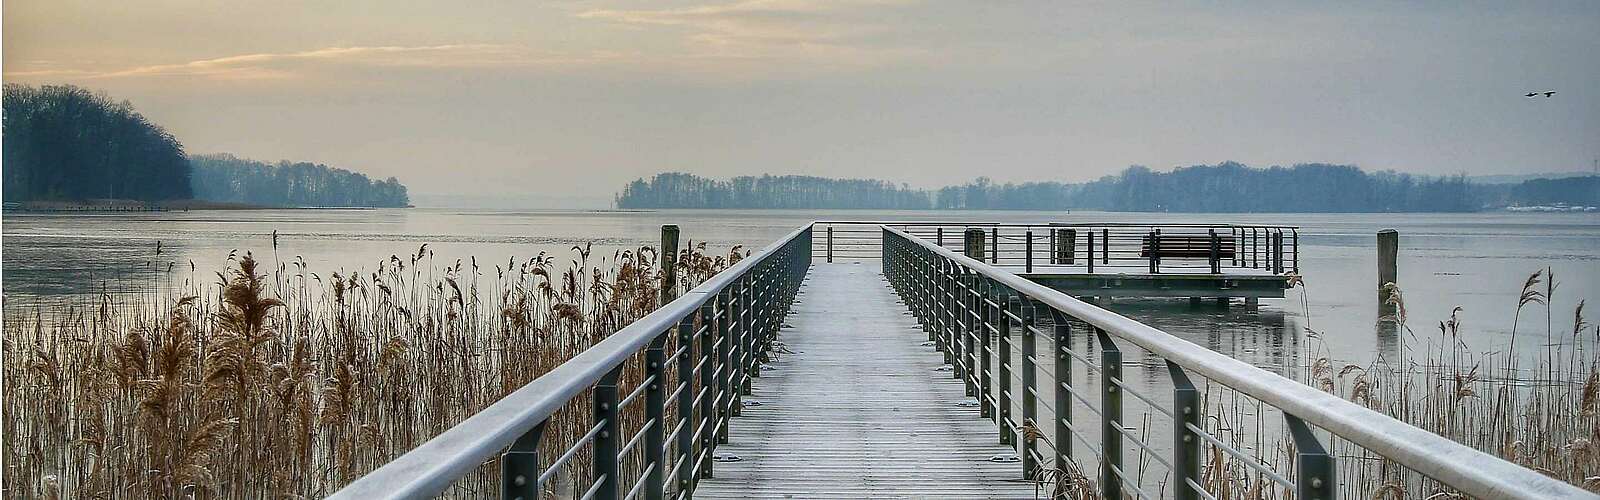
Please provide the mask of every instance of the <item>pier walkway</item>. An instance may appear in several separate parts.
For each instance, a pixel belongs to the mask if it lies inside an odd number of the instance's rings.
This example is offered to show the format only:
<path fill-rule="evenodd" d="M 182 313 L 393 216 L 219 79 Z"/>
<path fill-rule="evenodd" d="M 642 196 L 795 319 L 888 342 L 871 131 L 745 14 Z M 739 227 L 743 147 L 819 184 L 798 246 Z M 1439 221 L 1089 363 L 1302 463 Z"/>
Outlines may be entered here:
<path fill-rule="evenodd" d="M 1052 498 L 1057 487 L 1069 490 L 1062 498 L 1154 499 L 1285 498 L 1304 500 L 1369 497 L 1387 482 L 1422 496 L 1444 494 L 1473 498 L 1600 499 L 1582 488 L 1421 429 L 1320 389 L 1216 352 L 1082 300 L 1026 273 L 1036 266 L 1074 266 L 1111 288 L 1122 278 L 1097 275 L 1110 267 L 1141 268 L 1156 290 L 1186 286 L 1193 297 L 1260 297 L 1264 290 L 1242 291 L 1235 277 L 1268 272 L 1284 288 L 1297 279 L 1298 232 L 1252 226 L 1146 227 L 1037 224 L 1015 228 L 963 229 L 960 252 L 946 247 L 945 224 L 852 221 L 849 245 L 834 245 L 840 223 L 806 223 L 679 296 L 669 272 L 663 304 L 470 417 L 339 490 L 334 499 L 482 497 L 497 485 L 500 499 L 688 500 L 692 498 Z M 664 226 L 662 269 L 676 269 L 677 227 Z M 1213 278 L 1211 284 L 1176 284 L 1171 276 Z M 1007 253 L 1000 241 L 1014 241 L 1019 253 Z"/>
<path fill-rule="evenodd" d="M 884 279 L 876 262 L 816 264 L 800 291 L 773 360 L 764 365 L 740 414 L 731 421 L 729 443 L 718 447 L 718 453 L 739 461 L 718 463 L 713 478 L 701 481 L 696 498 L 1034 498 L 1034 484 L 1021 478 L 1014 463 L 990 460 L 998 455 L 1015 457 L 1015 450 L 1000 443 L 993 423 L 979 418 L 976 408 L 959 406 L 965 397 L 962 382 L 952 377 L 941 356 Z"/>

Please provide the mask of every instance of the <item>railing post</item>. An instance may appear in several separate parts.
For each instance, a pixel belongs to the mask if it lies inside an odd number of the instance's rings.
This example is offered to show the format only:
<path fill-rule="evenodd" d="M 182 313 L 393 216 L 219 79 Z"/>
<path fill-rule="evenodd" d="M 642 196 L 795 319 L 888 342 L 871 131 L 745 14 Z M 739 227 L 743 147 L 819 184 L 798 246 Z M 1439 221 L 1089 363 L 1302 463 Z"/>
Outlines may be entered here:
<path fill-rule="evenodd" d="M 997 410 L 994 417 L 998 430 L 1000 443 L 1010 445 L 1015 443 L 1015 434 L 1010 421 L 1010 411 L 1012 404 L 1012 394 L 1011 345 L 1012 321 L 1009 316 L 1014 298 L 1010 290 L 1001 288 L 1001 292 L 995 295 L 995 302 L 1001 306 L 996 308 L 995 323 L 998 331 L 996 342 L 998 347 L 996 380 L 1000 383 L 994 392 Z"/>
<path fill-rule="evenodd" d="M 667 336 L 664 332 L 654 340 L 646 350 L 646 378 L 651 381 L 645 392 L 646 415 L 645 420 L 651 427 L 646 431 L 645 448 L 645 456 L 653 466 L 644 480 L 646 484 L 644 489 L 646 500 L 660 500 L 664 498 L 666 464 L 670 462 L 670 455 L 665 445 L 666 411 L 666 396 L 664 388 L 666 381 L 666 348 Z"/>
<path fill-rule="evenodd" d="M 1291 228 L 1292 248 L 1293 254 L 1292 259 L 1293 271 L 1296 275 L 1299 273 L 1298 260 L 1299 255 L 1298 244 L 1298 230 Z"/>
<path fill-rule="evenodd" d="M 1033 262 L 1034 258 L 1033 253 L 1033 232 L 1030 230 L 1025 232 L 1025 272 L 1029 273 L 1033 273 Z"/>
<path fill-rule="evenodd" d="M 697 452 L 693 457 L 699 459 L 701 471 L 700 478 L 711 478 L 713 471 L 712 455 L 716 441 L 716 421 L 717 417 L 716 400 L 719 396 L 716 373 L 719 364 L 716 352 L 718 343 L 716 339 L 723 322 L 718 316 L 720 312 L 720 293 L 709 298 L 700 308 L 701 333 L 696 356 L 700 365 L 700 386 L 703 394 L 697 394 L 700 400 L 699 420 L 699 446 Z"/>
<path fill-rule="evenodd" d="M 834 259 L 834 254 L 833 249 L 834 245 L 834 227 L 830 224 L 827 228 L 826 241 L 826 262 L 832 263 Z"/>
<path fill-rule="evenodd" d="M 1098 327 L 1093 329 L 1101 345 L 1102 425 L 1102 485 L 1104 498 L 1122 499 L 1122 484 L 1118 471 L 1123 471 L 1121 423 L 1122 419 L 1122 396 L 1115 380 L 1121 380 L 1121 352 L 1108 336 Z"/>
<path fill-rule="evenodd" d="M 1071 328 L 1068 316 L 1051 307 L 1054 339 L 1054 358 L 1055 358 L 1053 387 L 1054 395 L 1054 436 L 1056 448 L 1056 468 L 1063 471 L 1068 470 L 1072 463 L 1073 437 L 1069 425 L 1072 420 L 1071 413 L 1071 396 L 1069 389 L 1072 382 L 1071 356 L 1067 352 L 1071 347 Z"/>
<path fill-rule="evenodd" d="M 717 346 L 717 381 L 716 416 L 717 422 L 714 428 L 714 436 L 717 444 L 727 443 L 727 425 L 736 391 L 732 383 L 736 368 L 732 361 L 732 343 L 735 325 L 734 303 L 732 292 L 726 288 L 718 294 L 719 308 L 723 313 L 718 323 L 719 327 Z"/>
<path fill-rule="evenodd" d="M 963 374 L 969 395 L 979 395 L 976 377 L 972 371 L 977 369 L 978 354 L 982 354 L 979 334 L 987 330 L 983 324 L 985 316 L 980 314 L 976 316 L 968 315 L 967 331 L 963 332 L 965 345 L 963 351 L 965 355 L 964 363 L 968 370 Z M 980 287 L 980 276 L 975 273 L 963 268 L 963 272 L 968 288 L 967 298 L 969 305 L 969 311 L 977 313 L 986 307 Z"/>
<path fill-rule="evenodd" d="M 677 379 L 684 387 L 677 393 L 677 403 L 678 419 L 682 426 L 676 434 L 677 453 L 673 461 L 678 464 L 678 492 L 691 491 L 695 479 L 693 475 L 694 443 L 693 435 L 696 428 L 694 401 L 695 391 L 694 375 L 696 350 L 694 344 L 695 315 L 686 315 L 678 323 L 678 341 L 682 353 L 677 360 Z M 700 318 L 706 309 L 702 305 Z"/>
<path fill-rule="evenodd" d="M 1296 498 L 1304 500 L 1330 500 L 1334 498 L 1337 484 L 1333 459 L 1307 425 L 1298 417 L 1285 413 L 1285 420 L 1295 443 L 1296 455 Z"/>
<path fill-rule="evenodd" d="M 1257 233 L 1255 228 L 1250 228 L 1250 257 L 1250 269 L 1261 269 L 1261 234 Z"/>
<path fill-rule="evenodd" d="M 990 262 L 996 264 L 998 263 L 999 254 L 998 243 L 999 239 L 998 230 L 998 226 L 996 226 L 991 228 L 991 236 L 990 247 L 991 249 Z"/>
<path fill-rule="evenodd" d="M 1209 261 L 1212 274 L 1220 274 L 1220 267 L 1221 263 L 1220 258 L 1220 239 L 1215 230 L 1216 229 L 1209 229 Z"/>
<path fill-rule="evenodd" d="M 1148 261 L 1149 273 L 1154 274 L 1159 273 L 1161 246 L 1161 234 L 1160 229 L 1155 229 L 1149 233 L 1148 237 L 1149 245 L 1149 252 Z"/>
<path fill-rule="evenodd" d="M 1089 229 L 1086 233 L 1087 246 L 1086 249 L 1086 254 L 1087 272 L 1091 274 L 1094 273 L 1095 267 L 1095 260 L 1094 256 L 1095 248 L 1095 240 L 1093 231 Z"/>
<path fill-rule="evenodd" d="M 944 246 L 944 228 L 939 226 L 936 230 L 936 242 L 937 246 L 942 247 Z"/>
<path fill-rule="evenodd" d="M 756 369 L 754 354 L 756 332 L 755 328 L 756 322 L 755 294 L 759 292 L 759 274 L 739 281 L 738 307 L 741 345 L 739 346 L 740 362 L 738 369 L 741 381 L 738 400 L 742 401 L 742 396 L 751 394 L 751 379 Z M 735 414 L 742 414 L 742 406 L 735 404 L 734 408 Z"/>
<path fill-rule="evenodd" d="M 1103 228 L 1102 231 L 1102 264 L 1110 265 L 1110 260 L 1109 256 L 1110 250 L 1109 228 Z M 1093 259 L 1092 253 L 1088 258 Z"/>
<path fill-rule="evenodd" d="M 541 487 L 537 480 L 541 473 L 538 449 L 547 420 L 538 424 L 518 438 L 502 456 L 501 465 L 501 500 L 540 500 Z"/>
<path fill-rule="evenodd" d="M 1200 428 L 1201 422 L 1200 398 L 1198 392 L 1181 367 L 1174 363 L 1167 361 L 1167 367 L 1174 387 L 1173 398 L 1174 424 L 1173 469 L 1175 498 L 1182 500 L 1197 500 L 1202 497 L 1197 490 L 1202 485 L 1201 438 L 1189 427 Z"/>
<path fill-rule="evenodd" d="M 959 273 L 959 266 L 953 262 L 947 262 L 946 271 L 948 275 L 947 279 L 948 309 L 950 313 L 946 345 L 948 350 L 953 378 L 960 380 L 963 361 L 962 355 L 963 339 L 967 320 L 965 290 L 962 277 Z"/>
<path fill-rule="evenodd" d="M 1036 328 L 1038 303 L 1030 298 L 1022 302 L 1022 314 L 1023 322 L 1021 331 L 1022 341 L 1022 388 L 1023 410 L 1022 424 L 1031 431 L 1022 437 L 1021 455 L 1024 479 L 1035 479 L 1039 465 L 1036 459 L 1038 447 L 1037 440 L 1042 431 L 1038 422 L 1037 379 L 1037 337 L 1034 332 Z"/>
<path fill-rule="evenodd" d="M 1048 234 L 1048 252 L 1049 256 L 1048 261 L 1052 265 L 1060 263 L 1059 258 L 1060 254 L 1058 234 L 1059 230 L 1052 228 L 1047 228 L 1046 230 Z"/>
<path fill-rule="evenodd" d="M 954 337 L 953 332 L 956 327 L 958 318 L 956 310 L 954 286 L 951 268 L 953 264 L 944 258 L 939 258 L 939 278 L 942 288 L 939 300 L 942 312 L 940 316 L 940 347 L 944 354 L 944 363 L 952 366 L 952 372 L 960 369 L 956 366 L 954 354 L 956 348 L 953 344 Z"/>
<path fill-rule="evenodd" d="M 1273 266 L 1271 268 L 1274 274 L 1282 273 L 1282 248 L 1283 240 L 1281 230 L 1274 230 L 1272 237 L 1272 245 L 1271 249 Z"/>
<path fill-rule="evenodd" d="M 989 305 L 990 300 L 1000 304 L 1004 300 L 999 289 L 991 281 L 984 277 L 979 277 L 982 294 L 978 297 L 982 319 L 976 332 L 982 340 L 978 351 L 981 355 L 978 362 L 979 386 L 977 391 L 980 404 L 980 418 L 993 418 L 998 423 L 1002 422 L 998 415 L 994 401 L 994 381 L 997 377 L 991 376 L 994 365 L 992 361 L 996 336 L 990 332 L 989 325 L 995 325 L 999 332 L 1002 346 L 1004 337 L 1009 330 L 1001 309 Z"/>
<path fill-rule="evenodd" d="M 601 483 L 593 497 L 600 500 L 615 500 L 619 499 L 620 467 L 618 455 L 621 428 L 617 408 L 619 397 L 617 381 L 621 373 L 621 365 L 599 379 L 593 391 L 593 410 L 594 420 L 601 428 L 594 438 L 592 464 L 593 475 L 597 483 Z"/>

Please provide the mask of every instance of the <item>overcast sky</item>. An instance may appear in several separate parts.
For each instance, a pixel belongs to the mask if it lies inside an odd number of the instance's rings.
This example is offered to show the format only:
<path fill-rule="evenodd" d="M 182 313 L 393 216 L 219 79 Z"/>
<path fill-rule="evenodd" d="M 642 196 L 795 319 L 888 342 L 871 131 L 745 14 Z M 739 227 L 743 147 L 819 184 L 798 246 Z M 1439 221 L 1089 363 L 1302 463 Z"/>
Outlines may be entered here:
<path fill-rule="evenodd" d="M 880 178 L 924 187 L 963 182 L 982 174 L 999 181 L 1092 179 L 1138 163 L 1156 168 L 1234 160 L 1257 166 L 1319 161 L 1429 174 L 1585 171 L 1600 153 L 1600 2 L 1259 2 L 977 2 L 758 0 L 421 2 L 389 0 L 175 1 L 11 0 L 4 3 L 3 71 L 6 82 L 78 84 L 127 100 L 176 135 L 191 153 L 227 152 L 261 160 L 308 160 L 400 179 L 416 193 L 608 197 L 622 182 L 668 169 L 720 176 L 769 172 Z M 1528 99 L 1521 94 L 1551 89 L 1555 97 Z"/>

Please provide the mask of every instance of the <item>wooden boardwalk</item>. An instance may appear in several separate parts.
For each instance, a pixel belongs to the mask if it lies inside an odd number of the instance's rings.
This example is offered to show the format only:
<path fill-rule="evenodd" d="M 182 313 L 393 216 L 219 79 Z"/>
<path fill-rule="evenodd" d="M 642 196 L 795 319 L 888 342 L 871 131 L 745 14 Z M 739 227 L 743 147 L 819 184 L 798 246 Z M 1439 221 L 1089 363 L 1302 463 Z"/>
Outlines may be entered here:
<path fill-rule="evenodd" d="M 717 447 L 717 455 L 738 457 L 738 461 L 715 463 L 714 478 L 701 482 L 695 498 L 1035 498 L 1034 484 L 1021 479 L 1021 464 L 990 461 L 992 457 L 1015 452 L 999 442 L 998 430 L 973 407 L 959 405 L 966 399 L 960 382 L 941 369 L 943 356 L 926 342 L 926 336 L 883 278 L 877 263 L 818 264 L 814 267 L 778 341 L 784 344 L 753 385 L 742 415 L 731 419 L 729 443 Z"/>

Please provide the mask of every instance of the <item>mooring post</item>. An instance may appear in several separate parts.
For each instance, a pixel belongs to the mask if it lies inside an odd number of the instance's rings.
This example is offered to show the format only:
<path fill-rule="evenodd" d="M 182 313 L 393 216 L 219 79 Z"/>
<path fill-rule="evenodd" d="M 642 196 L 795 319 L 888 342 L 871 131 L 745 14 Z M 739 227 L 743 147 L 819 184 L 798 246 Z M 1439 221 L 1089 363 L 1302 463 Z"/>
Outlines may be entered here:
<path fill-rule="evenodd" d="M 1398 231 L 1394 229 L 1382 229 L 1377 234 L 1378 266 L 1378 281 L 1377 281 L 1380 316 L 1388 316 L 1393 314 L 1393 307 L 1390 303 L 1390 293 L 1386 285 L 1397 284 L 1397 265 L 1399 241 Z"/>
<path fill-rule="evenodd" d="M 967 256 L 973 259 L 981 262 L 985 260 L 985 233 L 980 229 L 973 228 L 965 230 L 964 241 L 964 248 L 963 253 Z"/>
<path fill-rule="evenodd" d="M 1065 242 L 1064 257 L 1064 263 L 1070 265 L 1075 264 L 1075 259 L 1076 229 L 1065 229 L 1063 237 Z"/>
<path fill-rule="evenodd" d="M 662 280 L 659 304 L 665 305 L 677 297 L 677 262 L 679 242 L 679 227 L 674 224 L 666 224 L 661 226 L 662 241 L 661 246 L 661 258 Z"/>

